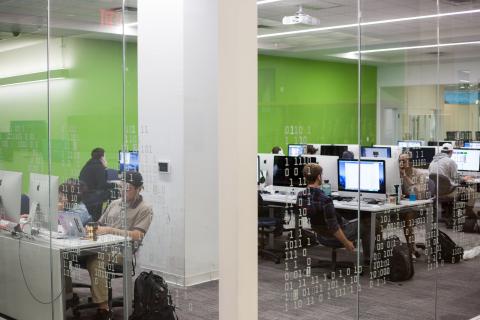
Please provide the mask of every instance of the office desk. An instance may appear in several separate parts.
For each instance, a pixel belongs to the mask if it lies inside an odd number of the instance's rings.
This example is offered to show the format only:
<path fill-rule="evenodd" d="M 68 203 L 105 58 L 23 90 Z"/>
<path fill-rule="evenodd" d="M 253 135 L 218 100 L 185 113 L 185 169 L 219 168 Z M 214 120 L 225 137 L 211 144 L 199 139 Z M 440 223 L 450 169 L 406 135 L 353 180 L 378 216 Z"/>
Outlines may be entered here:
<path fill-rule="evenodd" d="M 64 319 L 66 308 L 65 281 L 64 277 L 65 271 L 69 267 L 63 264 L 69 260 L 64 260 L 64 255 L 74 250 L 86 250 L 91 251 L 100 250 L 106 246 L 117 245 L 123 246 L 125 237 L 110 235 L 99 236 L 98 241 L 94 241 L 75 239 L 51 239 L 51 245 L 49 239 L 42 237 L 31 239 L 24 238 L 20 240 L 3 231 L 0 234 L 0 313 L 19 320 L 37 320 Z M 29 289 L 34 294 L 35 298 L 29 293 Z M 22 267 L 25 280 L 22 275 Z M 130 272 L 124 274 L 130 276 Z"/>
<path fill-rule="evenodd" d="M 415 201 L 403 200 L 397 205 L 388 203 L 380 205 L 367 204 L 362 202 L 351 202 L 333 200 L 334 208 L 343 210 L 356 211 L 360 210 L 360 214 L 369 213 L 371 221 L 370 240 L 370 244 L 375 243 L 375 227 L 377 214 L 388 213 L 388 212 L 397 213 L 402 211 L 429 205 L 433 203 L 432 200 L 419 200 Z M 262 197 L 265 202 L 277 203 L 282 203 L 286 205 L 294 205 L 297 199 L 297 195 L 287 194 L 262 194 Z M 306 216 L 302 218 L 302 226 L 309 226 Z M 369 256 L 372 257 L 374 252 L 375 246 L 371 245 Z M 430 225 L 427 220 L 426 233 L 431 229 L 431 225 Z M 297 224 L 294 228 L 298 228 Z"/>

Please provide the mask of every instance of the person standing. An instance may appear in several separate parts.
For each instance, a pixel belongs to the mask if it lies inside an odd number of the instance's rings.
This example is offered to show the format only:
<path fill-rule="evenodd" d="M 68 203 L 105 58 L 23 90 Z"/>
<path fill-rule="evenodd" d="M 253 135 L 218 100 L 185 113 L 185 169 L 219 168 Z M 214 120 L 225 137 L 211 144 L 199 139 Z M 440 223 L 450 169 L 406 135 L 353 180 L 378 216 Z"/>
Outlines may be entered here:
<path fill-rule="evenodd" d="M 91 151 L 91 159 L 86 162 L 80 173 L 79 178 L 87 187 L 83 196 L 83 201 L 94 221 L 98 221 L 102 213 L 103 202 L 108 199 L 108 189 L 106 169 L 107 167 L 107 163 L 105 159 L 105 149 L 98 147 Z"/>

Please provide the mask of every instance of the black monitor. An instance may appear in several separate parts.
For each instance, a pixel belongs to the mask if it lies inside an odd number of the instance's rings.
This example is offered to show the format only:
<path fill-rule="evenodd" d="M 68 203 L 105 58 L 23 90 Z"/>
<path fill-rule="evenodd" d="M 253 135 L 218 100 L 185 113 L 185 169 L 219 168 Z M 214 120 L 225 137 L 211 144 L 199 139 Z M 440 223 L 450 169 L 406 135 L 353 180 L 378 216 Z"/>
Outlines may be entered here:
<path fill-rule="evenodd" d="M 337 156 L 340 158 L 341 158 L 344 152 L 348 150 L 348 146 L 336 145 L 321 145 L 320 150 L 320 154 L 322 155 L 333 156 Z"/>
<path fill-rule="evenodd" d="M 435 156 L 436 152 L 436 148 L 434 147 L 423 147 L 415 148 L 417 147 L 414 147 L 410 148 L 404 148 L 402 149 L 402 153 L 409 153 L 410 155 L 411 165 L 418 168 L 418 167 L 427 169 L 429 165 L 433 160 L 434 155 Z"/>
<path fill-rule="evenodd" d="M 273 183 L 274 186 L 289 187 L 306 187 L 306 182 L 303 176 L 303 168 L 305 164 L 310 163 L 316 163 L 316 157 L 301 157 L 279 156 L 274 156 Z"/>
<path fill-rule="evenodd" d="M 120 172 L 127 171 L 139 171 L 139 156 L 138 151 L 119 151 L 119 168 Z"/>
<path fill-rule="evenodd" d="M 288 147 L 288 154 L 289 156 L 293 156 L 295 157 L 300 156 L 306 153 L 306 149 L 307 145 L 305 144 L 289 144 Z"/>
<path fill-rule="evenodd" d="M 344 192 L 358 192 L 360 186 L 360 192 L 365 193 L 386 194 L 386 188 L 385 165 L 385 160 L 361 160 L 360 162 L 357 160 L 352 160 L 338 159 L 338 190 Z M 360 164 L 360 178 L 359 175 L 359 162 Z"/>
<path fill-rule="evenodd" d="M 451 141 L 428 141 L 427 145 L 430 146 L 441 146 L 446 143 L 449 143 L 453 145 L 454 143 Z"/>
<path fill-rule="evenodd" d="M 361 156 L 364 157 L 372 157 L 387 158 L 391 158 L 391 148 L 389 147 L 361 147 Z"/>

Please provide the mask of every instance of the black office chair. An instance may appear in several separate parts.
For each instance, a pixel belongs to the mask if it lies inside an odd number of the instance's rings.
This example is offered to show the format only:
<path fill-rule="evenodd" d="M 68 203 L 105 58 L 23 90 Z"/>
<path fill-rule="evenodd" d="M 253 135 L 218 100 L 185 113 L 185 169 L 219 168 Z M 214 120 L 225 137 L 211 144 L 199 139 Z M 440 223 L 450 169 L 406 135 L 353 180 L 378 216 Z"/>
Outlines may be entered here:
<path fill-rule="evenodd" d="M 266 240 L 269 236 L 274 234 L 278 232 L 279 224 L 279 219 L 274 217 L 270 217 L 268 211 L 273 207 L 264 204 L 263 199 L 259 193 L 258 196 L 258 232 L 261 238 L 258 249 L 258 253 L 261 257 L 268 258 L 274 260 L 276 264 L 279 264 L 284 256 L 284 252 L 280 250 L 276 250 L 272 248 L 266 248 Z M 272 206 L 276 209 L 282 209 L 282 206 Z"/>
<path fill-rule="evenodd" d="M 430 192 L 433 197 L 434 203 L 434 213 L 435 215 L 438 209 L 441 214 L 441 219 L 446 223 L 447 227 L 451 227 L 453 223 L 454 198 L 451 197 L 450 194 L 455 191 L 458 185 L 452 184 L 449 178 L 442 174 L 431 173 L 429 176 L 429 183 L 428 187 Z M 440 206 L 441 207 L 437 209 L 437 201 Z"/>
<path fill-rule="evenodd" d="M 330 249 L 331 251 L 331 260 L 320 260 L 310 267 L 315 268 L 330 269 L 331 273 L 335 273 L 339 269 L 354 268 L 356 263 L 347 261 L 337 262 L 337 250 L 344 248 L 343 244 L 339 241 L 335 239 L 327 238 L 317 233 L 317 239 L 318 243 Z"/>
<path fill-rule="evenodd" d="M 112 264 L 114 270 L 106 270 L 108 291 L 108 307 L 111 319 L 113 319 L 113 308 L 122 307 L 124 306 L 123 300 L 124 301 L 123 297 L 119 297 L 113 298 L 112 281 L 114 279 L 123 278 L 123 265 L 119 264 Z M 80 311 L 90 309 L 96 309 L 98 305 L 92 301 L 91 297 L 88 298 L 88 302 L 83 304 L 78 304 L 79 298 L 74 292 L 74 296 L 71 303 L 66 305 L 71 307 L 73 315 L 78 318 L 81 314 Z M 72 288 L 91 288 L 91 284 L 77 283 L 72 283 Z M 135 274 L 135 267 L 136 263 L 135 254 L 132 254 L 132 278 Z M 80 266 L 86 270 L 86 259 L 80 259 Z"/>

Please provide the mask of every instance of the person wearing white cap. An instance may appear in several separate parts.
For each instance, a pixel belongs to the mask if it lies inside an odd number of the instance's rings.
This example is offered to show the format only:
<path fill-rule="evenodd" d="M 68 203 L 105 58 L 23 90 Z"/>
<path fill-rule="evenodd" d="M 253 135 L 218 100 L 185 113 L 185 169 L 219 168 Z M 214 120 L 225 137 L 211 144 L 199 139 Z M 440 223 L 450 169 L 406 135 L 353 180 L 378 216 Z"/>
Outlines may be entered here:
<path fill-rule="evenodd" d="M 449 178 L 452 184 L 455 184 L 458 177 L 457 166 L 456 162 L 451 158 L 453 152 L 453 148 L 452 144 L 448 143 L 444 143 L 441 148 L 441 152 L 436 154 L 433 159 L 429 166 L 429 173 L 441 174 Z"/>

